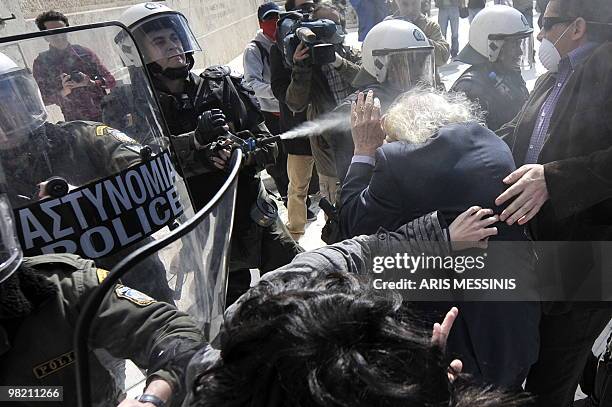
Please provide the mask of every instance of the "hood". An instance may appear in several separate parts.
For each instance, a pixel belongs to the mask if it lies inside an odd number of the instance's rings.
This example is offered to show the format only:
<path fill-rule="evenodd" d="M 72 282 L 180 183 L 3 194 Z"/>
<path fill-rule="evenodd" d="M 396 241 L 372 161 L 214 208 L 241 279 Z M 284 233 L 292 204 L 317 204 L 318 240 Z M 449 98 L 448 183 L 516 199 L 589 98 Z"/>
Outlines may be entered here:
<path fill-rule="evenodd" d="M 263 30 L 259 29 L 256 34 L 254 40 L 259 42 L 265 46 L 266 50 L 270 51 L 271 46 L 274 45 L 274 42 L 266 36 L 263 32 Z"/>

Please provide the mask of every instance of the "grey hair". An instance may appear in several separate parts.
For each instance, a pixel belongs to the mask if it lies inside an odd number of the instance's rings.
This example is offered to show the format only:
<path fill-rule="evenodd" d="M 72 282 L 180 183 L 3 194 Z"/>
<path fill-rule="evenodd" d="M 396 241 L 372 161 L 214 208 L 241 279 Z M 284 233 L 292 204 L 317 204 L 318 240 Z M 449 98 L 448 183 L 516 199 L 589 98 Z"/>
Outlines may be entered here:
<path fill-rule="evenodd" d="M 415 88 L 399 96 L 390 107 L 383 119 L 383 128 L 389 141 L 404 141 L 410 143 L 423 143 L 442 127 L 450 124 L 475 121 L 482 122 L 483 114 L 478 104 L 469 100 L 463 93 L 450 93 L 424 88 Z"/>

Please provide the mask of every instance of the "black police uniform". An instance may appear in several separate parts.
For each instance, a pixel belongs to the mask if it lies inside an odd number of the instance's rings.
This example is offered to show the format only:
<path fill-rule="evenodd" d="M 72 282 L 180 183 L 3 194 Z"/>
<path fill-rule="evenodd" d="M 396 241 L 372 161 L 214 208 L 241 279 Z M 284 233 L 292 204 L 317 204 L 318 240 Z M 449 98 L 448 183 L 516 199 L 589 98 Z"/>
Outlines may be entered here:
<path fill-rule="evenodd" d="M 510 122 L 518 113 L 528 98 L 529 93 L 520 71 L 507 69 L 498 64 L 485 63 L 471 66 L 457 79 L 450 91 L 464 92 L 470 100 L 477 101 L 486 113 L 486 124 L 489 129 L 496 130 L 506 123 Z"/>
<path fill-rule="evenodd" d="M 270 271 L 289 263 L 297 253 L 304 251 L 293 240 L 279 219 L 269 227 L 261 227 L 251 219 L 250 212 L 258 197 L 266 193 L 258 173 L 267 165 L 274 163 L 276 145 L 264 146 L 252 153 L 247 154 L 245 166 L 240 170 L 236 202 L 235 220 L 232 232 L 230 264 L 230 276 L 227 301 L 228 305 L 247 289 L 250 281 L 250 268 L 259 268 L 262 273 Z M 243 83 L 242 78 L 231 76 L 229 67 L 215 66 L 207 69 L 199 76 L 190 72 L 185 81 L 185 91 L 181 94 L 172 94 L 162 82 L 154 77 L 153 81 L 170 133 L 175 136 L 194 131 L 197 126 L 199 117 L 203 112 L 213 109 L 222 109 L 232 133 L 248 130 L 257 138 L 270 137 L 254 95 Z M 227 176 L 225 172 L 213 169 L 206 173 L 185 177 L 195 208 L 200 209 L 212 198 L 222 185 Z"/>

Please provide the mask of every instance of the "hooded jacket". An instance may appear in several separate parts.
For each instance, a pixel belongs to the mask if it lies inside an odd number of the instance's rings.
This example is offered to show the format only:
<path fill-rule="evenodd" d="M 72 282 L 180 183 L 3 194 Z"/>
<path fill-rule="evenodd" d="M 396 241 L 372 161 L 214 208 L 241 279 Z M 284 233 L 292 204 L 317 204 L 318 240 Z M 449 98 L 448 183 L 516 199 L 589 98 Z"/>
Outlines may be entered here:
<path fill-rule="evenodd" d="M 253 40 L 246 46 L 243 57 L 244 73 L 244 77 L 246 84 L 254 91 L 262 111 L 279 113 L 279 103 L 272 91 L 271 85 L 270 52 L 271 48 L 275 43 L 265 35 L 260 29 Z M 259 48 L 255 41 L 261 46 Z M 262 50 L 266 51 L 262 54 Z"/>

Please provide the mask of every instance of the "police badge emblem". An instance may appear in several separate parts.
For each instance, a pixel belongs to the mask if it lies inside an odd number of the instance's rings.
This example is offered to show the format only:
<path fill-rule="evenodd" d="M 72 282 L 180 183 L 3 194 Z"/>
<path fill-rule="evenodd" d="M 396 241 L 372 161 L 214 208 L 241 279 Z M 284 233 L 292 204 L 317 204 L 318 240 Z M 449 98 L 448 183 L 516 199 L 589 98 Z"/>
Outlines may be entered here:
<path fill-rule="evenodd" d="M 137 290 L 122 285 L 118 285 L 115 289 L 115 293 L 119 299 L 125 299 L 137 305 L 142 306 L 147 306 L 151 304 L 156 302 L 154 299 L 143 293 Z"/>

